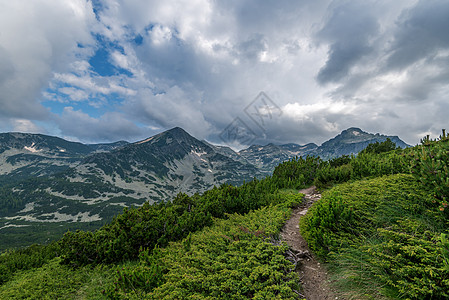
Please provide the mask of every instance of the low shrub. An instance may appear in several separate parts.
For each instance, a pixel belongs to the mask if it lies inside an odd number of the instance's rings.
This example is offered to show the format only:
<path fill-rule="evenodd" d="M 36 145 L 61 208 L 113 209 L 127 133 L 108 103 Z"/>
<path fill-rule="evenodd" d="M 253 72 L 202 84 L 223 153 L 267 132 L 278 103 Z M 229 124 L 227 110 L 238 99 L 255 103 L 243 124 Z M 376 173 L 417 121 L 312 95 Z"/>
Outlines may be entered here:
<path fill-rule="evenodd" d="M 285 244 L 277 245 L 276 238 L 290 212 L 286 205 L 278 205 L 260 209 L 243 216 L 237 214 L 229 215 L 227 220 L 215 220 L 213 226 L 192 234 L 184 240 L 170 244 L 167 248 L 158 250 L 150 255 L 148 251 L 143 251 L 138 264 L 121 270 L 117 273 L 114 285 L 109 287 L 105 292 L 110 298 L 119 299 L 245 299 L 270 299 L 274 298 L 291 299 L 297 299 L 297 294 L 293 291 L 299 288 L 297 276 L 291 263 L 285 259 L 284 254 L 287 248 Z M 151 273 L 156 278 L 148 285 L 143 284 Z M 149 291 L 154 285 L 158 285 L 153 290 Z"/>
<path fill-rule="evenodd" d="M 438 205 L 433 198 L 411 175 L 399 174 L 342 184 L 324 193 L 322 199 L 311 208 L 306 216 L 301 219 L 300 227 L 304 237 L 313 251 L 331 264 L 337 277 L 341 278 L 340 283 L 349 279 L 357 283 L 350 286 L 362 295 L 370 288 L 367 284 L 383 289 L 383 296 L 401 297 L 415 299 L 446 299 L 449 295 L 449 270 L 447 266 L 447 246 L 444 234 L 447 230 L 447 223 L 444 213 L 438 209 Z"/>

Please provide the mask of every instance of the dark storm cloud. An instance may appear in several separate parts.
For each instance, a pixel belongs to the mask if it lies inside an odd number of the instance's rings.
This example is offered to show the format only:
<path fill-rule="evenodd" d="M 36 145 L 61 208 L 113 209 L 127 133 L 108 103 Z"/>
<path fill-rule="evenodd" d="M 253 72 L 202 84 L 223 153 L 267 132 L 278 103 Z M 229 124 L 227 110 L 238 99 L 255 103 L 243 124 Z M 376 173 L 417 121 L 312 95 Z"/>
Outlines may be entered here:
<path fill-rule="evenodd" d="M 449 49 L 449 1 L 445 0 L 421 0 L 413 7 L 403 12 L 397 23 L 398 28 L 396 32 L 390 49 L 391 53 L 387 63 L 387 68 L 396 69 L 402 69 L 422 59 L 425 59 L 431 62 L 440 50 Z"/>
<path fill-rule="evenodd" d="M 0 85 L 4 84 L 5 81 L 12 76 L 14 76 L 15 69 L 7 52 L 4 48 L 5 47 L 0 46 Z"/>
<path fill-rule="evenodd" d="M 238 44 L 236 48 L 238 53 L 238 56 L 241 56 L 246 59 L 251 61 L 252 60 L 258 60 L 260 53 L 266 50 L 267 50 L 268 46 L 267 47 L 267 42 L 262 34 L 256 34 Z"/>
<path fill-rule="evenodd" d="M 324 25 L 317 35 L 318 40 L 324 42 L 329 43 L 328 59 L 324 67 L 320 69 L 317 79 L 320 84 L 325 84 L 331 82 L 338 82 L 344 79 L 348 74 L 353 66 L 357 64 L 362 57 L 372 52 L 371 38 L 379 32 L 379 25 L 374 14 L 373 15 L 368 2 L 363 4 L 345 1 L 336 1 L 329 8 L 329 16 Z"/>

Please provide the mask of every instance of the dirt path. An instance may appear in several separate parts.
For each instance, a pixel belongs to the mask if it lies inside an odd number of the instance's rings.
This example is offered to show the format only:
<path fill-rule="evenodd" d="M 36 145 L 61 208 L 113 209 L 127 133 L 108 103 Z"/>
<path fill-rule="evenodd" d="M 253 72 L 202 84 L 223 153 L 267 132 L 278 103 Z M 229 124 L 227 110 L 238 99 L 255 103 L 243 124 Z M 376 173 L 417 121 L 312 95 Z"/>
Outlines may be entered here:
<path fill-rule="evenodd" d="M 305 202 L 297 208 L 293 210 L 291 218 L 287 222 L 281 232 L 282 239 L 289 245 L 291 250 L 290 253 L 294 260 L 298 260 L 297 267 L 296 269 L 300 277 L 300 282 L 303 288 L 303 292 L 302 292 L 307 300 L 315 300 L 344 299 L 333 290 L 330 288 L 328 275 L 326 270 L 315 258 L 311 253 L 306 242 L 299 232 L 299 219 L 308 212 L 307 211 L 313 203 L 321 198 L 321 194 L 319 194 L 314 186 L 298 192 L 305 194 Z"/>

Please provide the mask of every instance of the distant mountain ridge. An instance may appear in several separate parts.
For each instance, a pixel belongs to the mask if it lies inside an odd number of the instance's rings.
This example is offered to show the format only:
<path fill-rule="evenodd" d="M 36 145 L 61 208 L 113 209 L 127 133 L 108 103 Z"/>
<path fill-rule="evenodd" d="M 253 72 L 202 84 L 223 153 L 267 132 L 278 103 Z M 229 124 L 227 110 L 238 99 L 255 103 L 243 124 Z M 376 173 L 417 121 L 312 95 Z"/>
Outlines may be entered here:
<path fill-rule="evenodd" d="M 0 183 L 4 183 L 11 182 L 32 177 L 55 174 L 80 163 L 83 158 L 90 154 L 98 152 L 110 151 L 128 144 L 128 142 L 122 141 L 111 143 L 86 145 L 78 142 L 71 142 L 58 137 L 38 134 L 11 132 L 13 133 L 0 133 Z"/>
<path fill-rule="evenodd" d="M 397 136 L 392 136 L 382 135 L 378 133 L 374 134 L 365 132 L 359 128 L 352 127 L 342 131 L 339 135 L 325 142 L 319 147 L 316 150 L 314 154 L 324 159 L 332 158 L 344 155 L 356 154 L 365 148 L 371 143 L 380 142 L 384 142 L 388 138 L 399 147 L 405 148 L 410 146 L 404 142 Z"/>
<path fill-rule="evenodd" d="M 7 136 L 5 140 L 2 165 L 4 180 L 7 184 L 0 191 L 0 218 L 6 226 L 20 226 L 33 222 L 92 222 L 110 219 L 115 214 L 119 213 L 123 207 L 138 206 L 147 201 L 152 202 L 169 201 L 180 192 L 191 194 L 201 193 L 215 185 L 228 184 L 239 185 L 256 177 L 262 176 L 259 170 L 251 164 L 234 160 L 217 152 L 207 144 L 196 139 L 180 128 L 176 127 L 147 139 L 133 143 L 119 143 L 95 145 L 85 145 L 78 143 L 65 142 L 61 139 L 44 136 L 18 135 Z M 17 154 L 25 161 L 17 161 Z M 22 176 L 21 172 L 31 172 L 26 176 Z M 38 173 L 35 168 L 47 171 Z M 55 169 L 55 162 L 60 169 Z"/>
<path fill-rule="evenodd" d="M 356 154 L 365 148 L 369 143 L 382 142 L 389 138 L 398 146 L 402 148 L 409 146 L 396 136 L 390 136 L 368 133 L 354 127 L 345 130 L 335 137 L 325 142 L 321 146 L 311 143 L 304 145 L 299 145 L 292 143 L 280 145 L 271 144 L 263 145 L 253 145 L 237 152 L 228 147 L 215 145 L 195 139 L 181 128 L 177 127 L 141 141 L 133 143 L 122 141 L 113 143 L 95 144 L 85 144 L 67 141 L 61 138 L 39 134 L 19 133 L 0 133 L 0 183 L 11 182 L 17 179 L 24 179 L 28 177 L 45 176 L 55 174 L 69 168 L 75 167 L 79 164 L 95 163 L 100 161 L 116 171 L 122 168 L 129 170 L 129 162 L 122 161 L 119 163 L 112 153 L 116 150 L 121 154 L 117 157 L 125 157 L 128 150 L 138 156 L 140 145 L 149 143 L 149 148 L 141 154 L 146 156 L 152 165 L 144 167 L 153 171 L 153 172 L 167 174 L 168 170 L 163 164 L 170 159 L 180 158 L 185 155 L 184 151 L 193 145 L 205 150 L 206 154 L 215 153 L 226 157 L 227 163 L 239 162 L 245 165 L 251 164 L 264 174 L 270 174 L 278 164 L 295 157 L 311 155 L 327 159 L 343 155 Z M 167 143 L 168 140 L 175 140 L 174 144 Z M 133 157 L 128 157 L 132 162 Z M 165 141 L 159 142 L 165 137 Z"/>
<path fill-rule="evenodd" d="M 365 132 L 359 128 L 352 127 L 342 131 L 339 135 L 325 142 L 319 146 L 313 143 L 302 145 L 292 143 L 280 145 L 276 145 L 271 143 L 264 146 L 258 145 L 253 145 L 245 149 L 235 152 L 231 148 L 222 146 L 215 146 L 217 151 L 234 159 L 251 163 L 258 168 L 265 174 L 270 174 L 279 163 L 297 157 L 304 156 L 319 156 L 323 159 L 328 159 L 346 155 L 356 154 L 365 148 L 371 143 L 379 142 L 383 142 L 388 138 L 398 146 L 402 148 L 410 147 L 397 136 L 392 136 L 382 135 L 378 133 L 374 134 Z"/>

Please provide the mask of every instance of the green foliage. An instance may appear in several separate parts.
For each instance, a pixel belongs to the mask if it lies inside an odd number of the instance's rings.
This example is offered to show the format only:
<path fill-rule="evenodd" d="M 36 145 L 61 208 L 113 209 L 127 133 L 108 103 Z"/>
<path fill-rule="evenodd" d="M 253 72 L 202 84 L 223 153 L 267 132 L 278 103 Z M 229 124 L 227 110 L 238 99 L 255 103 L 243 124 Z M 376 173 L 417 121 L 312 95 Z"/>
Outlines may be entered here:
<path fill-rule="evenodd" d="M 411 175 L 401 174 L 387 176 L 340 185 L 323 194 L 323 198 L 311 208 L 306 216 L 301 219 L 300 227 L 304 237 L 313 251 L 330 262 L 341 281 L 353 280 L 354 284 L 366 288 L 366 282 L 383 289 L 382 294 L 391 296 L 418 299 L 430 298 L 443 299 L 449 297 L 449 270 L 447 266 L 447 240 L 440 235 L 447 230 L 447 222 L 443 212 L 437 209 L 438 205 L 428 193 Z"/>
<path fill-rule="evenodd" d="M 358 154 L 371 153 L 377 154 L 387 152 L 398 149 L 401 149 L 393 142 L 392 142 L 390 138 L 388 138 L 383 142 L 377 142 L 369 144 L 366 148 Z"/>
<path fill-rule="evenodd" d="M 56 243 L 54 243 L 47 246 L 33 245 L 23 249 L 13 250 L 9 250 L 4 253 L 0 254 L 0 285 L 1 285 L 10 280 L 15 273 L 19 271 L 27 270 L 40 267 L 45 264 L 58 255 L 58 247 Z"/>
<path fill-rule="evenodd" d="M 348 181 L 352 178 L 353 174 L 353 169 L 350 164 L 346 164 L 336 167 L 332 167 L 329 163 L 325 163 L 317 172 L 314 183 L 319 189 L 338 183 L 342 183 Z"/>
<path fill-rule="evenodd" d="M 125 209 L 123 214 L 119 215 L 109 224 L 94 232 L 79 231 L 66 233 L 60 242 L 63 262 L 75 266 L 91 264 L 118 262 L 137 258 L 141 247 L 152 249 L 156 244 L 164 246 L 171 240 L 178 240 L 186 236 L 189 232 L 198 230 L 211 223 L 211 216 L 199 210 L 198 206 L 190 204 L 191 199 L 186 195 L 180 193 L 172 203 L 150 205 L 146 202 L 140 209 Z"/>
<path fill-rule="evenodd" d="M 350 155 L 344 155 L 339 157 L 333 158 L 327 161 L 329 166 L 335 168 L 345 165 L 347 165 L 353 159 L 353 155 L 349 156 Z"/>
<path fill-rule="evenodd" d="M 302 222 L 303 234 L 304 238 L 309 242 L 309 246 L 318 256 L 324 256 L 329 252 L 341 246 L 342 246 L 342 237 L 350 235 L 354 232 L 350 225 L 353 219 L 352 207 L 340 197 L 332 195 L 320 202 L 319 205 L 315 205 L 311 211 L 312 217 L 307 218 L 307 220 Z"/>
<path fill-rule="evenodd" d="M 258 299 L 297 299 L 296 295 L 292 290 L 297 288 L 298 277 L 292 270 L 292 265 L 284 257 L 284 253 L 287 248 L 285 244 L 278 246 L 272 243 L 272 238 L 278 234 L 290 212 L 286 205 L 278 205 L 264 208 L 254 211 L 244 216 L 236 214 L 230 215 L 227 220 L 216 219 L 213 226 L 191 235 L 182 241 L 170 244 L 168 248 L 158 250 L 149 255 L 147 251 L 143 251 L 138 264 L 119 271 L 116 276 L 116 284 L 109 287 L 106 292 L 108 297 L 116 299 L 243 299 L 251 298 Z M 144 281 L 151 274 L 157 275 L 157 287 L 153 289 L 155 281 L 149 285 L 145 285 Z M 159 281 L 161 273 L 163 278 Z"/>
<path fill-rule="evenodd" d="M 60 258 L 55 258 L 40 267 L 17 273 L 12 280 L 0 286 L 0 299 L 104 299 L 102 292 L 103 286 L 112 284 L 113 276 L 113 271 L 110 267 L 104 266 L 98 266 L 94 268 L 89 267 L 85 267 L 74 270 L 67 266 L 60 264 Z"/>
<path fill-rule="evenodd" d="M 315 178 L 317 171 L 322 163 L 321 159 L 316 157 L 308 156 L 305 159 L 301 157 L 290 160 L 283 163 L 276 167 L 273 173 L 273 179 L 276 183 L 278 188 L 287 188 L 298 189 L 303 188 L 312 184 Z"/>
<path fill-rule="evenodd" d="M 130 267 L 123 267 L 117 269 L 113 288 L 112 286 L 102 292 L 109 298 L 114 299 L 121 299 L 120 294 L 124 291 L 130 292 L 141 297 L 147 293 L 148 293 L 165 282 L 163 276 L 166 271 L 166 269 L 163 264 L 161 250 L 157 247 L 152 250 L 151 254 L 148 250 L 141 249 L 138 265 Z"/>
<path fill-rule="evenodd" d="M 8 274 L 8 279 L 0 288 L 0 299 L 98 299 L 111 298 L 115 299 L 170 298 L 212 297 L 217 298 L 240 298 L 247 295 L 253 295 L 257 299 L 276 298 L 294 299 L 296 294 L 291 290 L 297 288 L 297 277 L 290 271 L 292 267 L 284 258 L 283 253 L 286 248 L 272 243 L 290 212 L 290 206 L 299 204 L 303 196 L 292 190 L 282 190 L 278 199 L 284 199 L 283 203 L 251 212 L 244 216 L 236 214 L 225 215 L 226 219 L 213 219 L 210 226 L 195 234 L 189 233 L 186 238 L 175 243 L 170 243 L 167 248 L 139 249 L 137 261 L 130 261 L 120 265 L 105 266 L 101 264 L 93 266 L 88 259 L 86 265 L 73 268 L 63 263 L 61 258 L 51 258 L 59 253 L 58 244 L 47 246 L 37 246 L 17 251 L 10 251 L 0 256 L 3 265 L 11 265 L 12 272 Z M 72 236 L 73 249 L 81 249 L 95 258 L 96 253 L 89 250 L 98 247 L 92 238 L 96 233 L 80 231 Z M 194 199 L 181 194 L 173 203 L 168 205 L 172 211 L 186 207 L 192 211 L 196 209 Z M 167 220 L 161 215 L 164 205 L 159 205 L 153 212 L 153 216 L 160 215 L 161 220 Z M 208 284 L 202 292 L 194 290 L 204 278 Z M 43 259 L 38 259 L 46 253 L 53 253 Z M 153 231 L 139 228 L 148 235 Z M 126 215 L 131 219 L 137 215 Z M 126 224 L 125 219 L 117 222 Z M 221 290 L 225 285 L 229 290 Z M 139 210 L 127 210 L 135 213 Z"/>
<path fill-rule="evenodd" d="M 382 241 L 379 243 L 366 248 L 366 252 L 372 256 L 369 262 L 386 273 L 377 275 L 381 282 L 396 289 L 401 296 L 416 299 L 428 298 L 441 299 L 447 299 L 449 296 L 449 270 L 445 268 L 445 265 L 441 255 L 442 249 L 441 244 L 435 244 L 438 233 L 420 233 L 410 232 L 406 233 L 402 232 L 406 227 L 402 224 L 393 229 L 388 229 L 378 228 L 378 234 Z"/>
<path fill-rule="evenodd" d="M 152 249 L 157 245 L 164 247 L 171 241 L 176 241 L 186 237 L 190 232 L 194 232 L 212 224 L 212 217 L 225 218 L 227 214 L 237 213 L 242 214 L 265 206 L 288 202 L 290 206 L 299 202 L 299 196 L 293 196 L 287 193 L 282 193 L 278 191 L 279 186 L 287 186 L 285 176 L 283 181 L 277 177 L 269 177 L 263 180 L 255 179 L 238 187 L 227 185 L 213 188 L 202 195 L 187 196 L 181 193 L 171 202 L 151 205 L 147 203 L 137 209 L 125 209 L 123 214 L 119 215 L 109 224 L 94 232 L 67 232 L 60 242 L 62 257 L 64 263 L 74 266 L 103 263 L 113 263 L 131 259 L 137 259 L 140 247 Z"/>
<path fill-rule="evenodd" d="M 445 135 L 442 140 L 435 142 L 429 142 L 424 145 L 416 147 L 412 153 L 414 159 L 412 164 L 411 171 L 417 180 L 434 195 L 435 200 L 440 205 L 439 209 L 444 212 L 449 219 L 449 210 L 448 206 L 449 196 L 449 141 Z"/>
<path fill-rule="evenodd" d="M 378 153 L 374 151 L 363 151 L 356 156 L 347 157 L 343 157 L 340 159 L 327 161 L 322 163 L 317 171 L 314 182 L 317 187 L 322 188 L 328 187 L 334 184 L 357 180 L 368 177 L 375 177 L 392 174 L 409 173 L 409 168 L 412 158 L 408 151 L 409 150 L 397 150 L 384 153 Z"/>
<path fill-rule="evenodd" d="M 445 270 L 448 271 L 449 271 L 449 239 L 448 239 L 446 234 L 441 234 L 440 238 L 439 245 L 441 249 L 441 254 L 443 261 Z"/>

